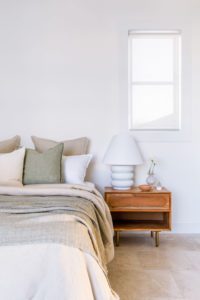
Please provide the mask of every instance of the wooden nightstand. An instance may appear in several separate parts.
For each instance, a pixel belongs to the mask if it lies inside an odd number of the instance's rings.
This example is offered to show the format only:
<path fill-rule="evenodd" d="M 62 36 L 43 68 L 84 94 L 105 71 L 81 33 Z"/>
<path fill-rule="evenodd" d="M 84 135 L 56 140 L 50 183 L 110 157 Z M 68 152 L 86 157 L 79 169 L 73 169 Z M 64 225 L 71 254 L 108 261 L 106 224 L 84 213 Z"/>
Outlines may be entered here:
<path fill-rule="evenodd" d="M 112 215 L 113 222 L 114 228 L 116 235 L 116 245 L 119 246 L 119 231 L 150 231 L 153 238 L 155 232 L 155 246 L 158 247 L 159 245 L 159 231 L 167 231 L 171 230 L 171 192 L 170 192 L 163 188 L 161 191 L 154 190 L 154 189 L 149 192 L 141 192 L 137 187 L 132 189 L 126 190 L 115 190 L 109 187 L 105 187 L 105 200 L 109 207 Z"/>

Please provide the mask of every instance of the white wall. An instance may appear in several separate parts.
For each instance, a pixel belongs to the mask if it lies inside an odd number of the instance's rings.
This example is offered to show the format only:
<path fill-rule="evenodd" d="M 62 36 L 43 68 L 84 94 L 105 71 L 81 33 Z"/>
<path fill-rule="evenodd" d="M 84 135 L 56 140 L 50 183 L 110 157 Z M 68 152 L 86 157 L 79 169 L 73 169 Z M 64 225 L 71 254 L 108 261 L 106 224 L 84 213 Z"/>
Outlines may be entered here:
<path fill-rule="evenodd" d="M 200 232 L 200 197 L 199 193 L 200 175 L 200 136 L 199 132 L 200 122 L 200 2 L 196 0 L 170 0 L 166 1 L 158 0 L 84 0 L 34 0 L 0 1 L 0 139 L 6 138 L 19 133 L 22 137 L 22 143 L 26 146 L 31 146 L 30 134 L 57 139 L 71 138 L 85 135 L 91 139 L 91 151 L 95 156 L 95 160 L 89 172 L 89 178 L 93 179 L 101 189 L 109 183 L 109 170 L 101 161 L 111 136 L 116 133 L 127 129 L 127 107 L 128 103 L 127 86 L 127 29 L 183 29 L 183 130 L 178 133 L 152 133 L 135 135 L 139 141 L 143 154 L 146 159 L 152 156 L 157 157 L 160 163 L 157 173 L 161 182 L 173 192 L 173 213 L 174 231 Z M 137 183 L 144 182 L 147 170 L 147 165 L 137 168 Z"/>

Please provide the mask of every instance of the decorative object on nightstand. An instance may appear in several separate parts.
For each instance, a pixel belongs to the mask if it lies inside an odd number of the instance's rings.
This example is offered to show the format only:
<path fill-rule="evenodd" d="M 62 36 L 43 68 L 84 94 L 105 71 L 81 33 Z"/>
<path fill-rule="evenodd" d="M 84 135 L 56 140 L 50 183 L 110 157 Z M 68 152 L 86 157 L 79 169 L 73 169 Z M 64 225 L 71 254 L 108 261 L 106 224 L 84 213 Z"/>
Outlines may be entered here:
<path fill-rule="evenodd" d="M 141 191 L 146 192 L 150 191 L 152 188 L 152 186 L 151 185 L 143 184 L 138 186 Z"/>
<path fill-rule="evenodd" d="M 111 182 L 113 189 L 120 189 L 118 190 L 130 189 L 134 184 L 134 166 L 142 164 L 143 162 L 139 149 L 134 139 L 131 135 L 127 134 L 120 134 L 113 137 L 106 152 L 103 160 L 105 164 L 111 165 Z"/>
<path fill-rule="evenodd" d="M 155 246 L 158 247 L 159 245 L 159 232 L 163 231 L 167 231 L 171 230 L 171 217 L 172 213 L 171 200 L 171 192 L 163 188 L 159 191 L 153 188 L 147 192 L 141 191 L 138 187 L 128 190 L 115 190 L 111 188 L 107 187 L 105 190 L 105 200 L 109 207 L 112 215 L 114 229 L 116 234 L 116 245 L 119 246 L 119 233 L 123 231 L 151 231 L 151 237 L 153 237 L 155 232 Z"/>
<path fill-rule="evenodd" d="M 156 162 L 154 159 L 151 159 L 150 166 L 148 171 L 148 175 L 146 181 L 148 185 L 154 186 L 156 184 L 157 180 L 157 179 L 154 173 L 154 170 L 157 163 Z"/>
<path fill-rule="evenodd" d="M 157 191 L 161 191 L 162 190 L 162 186 L 160 181 L 158 181 L 156 185 L 156 189 Z"/>

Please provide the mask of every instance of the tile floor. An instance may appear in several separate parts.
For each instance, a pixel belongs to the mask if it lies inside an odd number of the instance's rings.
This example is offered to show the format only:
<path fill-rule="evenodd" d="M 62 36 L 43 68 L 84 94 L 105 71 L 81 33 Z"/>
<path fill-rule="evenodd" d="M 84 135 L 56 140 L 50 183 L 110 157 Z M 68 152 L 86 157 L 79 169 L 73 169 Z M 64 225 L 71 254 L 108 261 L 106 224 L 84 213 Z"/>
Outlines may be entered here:
<path fill-rule="evenodd" d="M 115 259 L 109 264 L 109 276 L 112 287 L 120 296 L 120 300 L 200 300 L 200 234 L 170 234 L 160 233 L 160 245 L 158 248 L 154 247 L 153 239 L 150 236 L 150 234 L 128 233 L 122 233 L 120 237 L 120 246 L 115 249 Z"/>

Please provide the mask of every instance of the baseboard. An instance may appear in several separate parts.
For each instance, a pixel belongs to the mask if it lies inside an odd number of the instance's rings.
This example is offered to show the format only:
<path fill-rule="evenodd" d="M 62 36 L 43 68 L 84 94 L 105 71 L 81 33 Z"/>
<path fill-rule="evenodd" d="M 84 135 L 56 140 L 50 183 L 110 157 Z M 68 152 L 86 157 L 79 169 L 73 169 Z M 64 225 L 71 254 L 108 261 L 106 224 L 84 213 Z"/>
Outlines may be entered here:
<path fill-rule="evenodd" d="M 172 228 L 172 233 L 200 233 L 200 222 L 198 223 L 173 223 Z"/>

